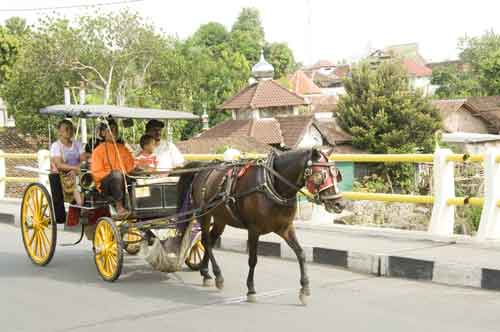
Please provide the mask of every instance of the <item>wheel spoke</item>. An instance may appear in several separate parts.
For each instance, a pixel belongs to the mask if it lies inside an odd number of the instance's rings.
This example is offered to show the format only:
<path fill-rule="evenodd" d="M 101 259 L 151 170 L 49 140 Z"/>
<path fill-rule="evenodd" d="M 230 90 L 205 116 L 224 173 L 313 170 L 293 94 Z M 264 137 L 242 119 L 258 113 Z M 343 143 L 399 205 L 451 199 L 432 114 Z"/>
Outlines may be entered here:
<path fill-rule="evenodd" d="M 42 240 L 42 242 L 46 251 L 47 252 L 48 252 L 47 247 L 50 248 L 51 242 L 51 240 L 49 240 L 44 230 L 40 231 L 40 236 Z"/>
<path fill-rule="evenodd" d="M 35 256 L 40 257 L 41 257 L 41 242 L 40 237 L 38 229 L 36 232 L 36 241 L 35 239 L 36 247 Z"/>

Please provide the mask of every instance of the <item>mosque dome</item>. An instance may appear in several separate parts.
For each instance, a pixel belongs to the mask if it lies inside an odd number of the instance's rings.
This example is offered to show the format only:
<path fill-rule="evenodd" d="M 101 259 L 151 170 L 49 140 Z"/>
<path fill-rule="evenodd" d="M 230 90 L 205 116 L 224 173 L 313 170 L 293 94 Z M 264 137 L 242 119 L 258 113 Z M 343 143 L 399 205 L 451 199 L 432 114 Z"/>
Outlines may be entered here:
<path fill-rule="evenodd" d="M 274 67 L 269 63 L 268 63 L 264 57 L 264 53 L 261 49 L 261 54 L 260 61 L 252 67 L 252 75 L 255 79 L 259 80 L 264 79 L 272 79 L 274 75 Z"/>

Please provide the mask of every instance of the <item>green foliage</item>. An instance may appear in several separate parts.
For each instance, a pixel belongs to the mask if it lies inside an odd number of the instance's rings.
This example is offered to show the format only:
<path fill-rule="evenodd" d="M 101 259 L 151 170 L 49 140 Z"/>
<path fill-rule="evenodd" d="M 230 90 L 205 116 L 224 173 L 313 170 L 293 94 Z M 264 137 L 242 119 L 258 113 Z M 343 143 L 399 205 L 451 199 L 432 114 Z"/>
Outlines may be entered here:
<path fill-rule="evenodd" d="M 479 37 L 474 37 L 470 38 L 466 37 L 462 38 L 459 43 L 459 47 L 462 51 L 460 57 L 465 63 L 470 64 L 472 73 L 480 86 L 485 95 L 496 95 L 500 94 L 500 35 L 496 34 L 492 31 L 488 31 L 483 35 Z"/>
<path fill-rule="evenodd" d="M 376 174 L 372 174 L 371 176 L 366 176 L 360 181 L 355 181 L 353 184 L 353 190 L 357 192 L 380 193 L 386 193 L 390 191 L 390 187 L 387 182 L 380 176 Z"/>
<path fill-rule="evenodd" d="M 460 60 L 465 64 L 465 68 L 460 68 L 456 66 L 451 66 L 433 69 L 432 83 L 441 86 L 437 89 L 436 96 L 439 98 L 453 98 L 473 96 L 487 96 L 500 94 L 500 35 L 489 31 L 478 37 L 464 37 L 459 40 Z"/>
<path fill-rule="evenodd" d="M 435 94 L 435 98 L 445 99 L 462 98 L 472 96 L 478 96 L 483 93 L 478 81 L 474 78 L 470 72 L 459 71 L 456 66 L 452 66 L 448 66 L 434 69 L 432 75 L 431 83 L 439 86 Z"/>
<path fill-rule="evenodd" d="M 414 91 L 409 85 L 407 76 L 400 64 L 387 62 L 372 70 L 364 63 L 354 68 L 351 77 L 345 80 L 346 94 L 340 98 L 338 105 L 338 117 L 340 126 L 353 136 L 353 145 L 357 148 L 374 153 L 412 153 L 416 151 L 431 152 L 434 147 L 434 134 L 441 126 L 438 112 L 424 96 L 418 91 Z M 393 189 L 411 190 L 412 177 L 414 170 L 410 165 L 394 165 L 386 164 L 380 171 L 388 175 L 387 179 L 393 183 Z"/>
<path fill-rule="evenodd" d="M 292 71 L 296 69 L 296 65 L 292 50 L 288 46 L 286 43 L 272 43 L 267 45 L 265 52 L 266 59 L 274 66 L 274 78 L 277 79 L 284 77 Z"/>
<path fill-rule="evenodd" d="M 1 94 L 7 102 L 9 113 L 13 115 L 20 130 L 29 133 L 46 133 L 46 122 L 39 117 L 38 110 L 44 106 L 63 102 L 63 87 L 66 83 L 77 89 L 83 81 L 86 86 L 86 103 L 106 103 L 187 111 L 200 115 L 207 109 L 211 127 L 231 116 L 228 112 L 220 111 L 216 108 L 247 84 L 252 64 L 256 62 L 264 45 L 270 61 L 276 68 L 276 78 L 283 77 L 295 67 L 293 54 L 286 44 L 277 43 L 267 44 L 258 10 L 244 7 L 229 33 L 221 23 L 213 22 L 202 25 L 191 37 L 184 41 L 157 32 L 154 27 L 136 13 L 128 10 L 81 16 L 72 21 L 56 16 L 45 17 L 32 27 L 27 27 L 23 19 L 15 18 L 7 20 L 6 27 L 0 27 L 0 80 L 4 79 L 4 84 L 0 84 Z M 191 137 L 201 130 L 201 122 L 176 121 L 173 125 L 174 137 L 185 139 Z"/>

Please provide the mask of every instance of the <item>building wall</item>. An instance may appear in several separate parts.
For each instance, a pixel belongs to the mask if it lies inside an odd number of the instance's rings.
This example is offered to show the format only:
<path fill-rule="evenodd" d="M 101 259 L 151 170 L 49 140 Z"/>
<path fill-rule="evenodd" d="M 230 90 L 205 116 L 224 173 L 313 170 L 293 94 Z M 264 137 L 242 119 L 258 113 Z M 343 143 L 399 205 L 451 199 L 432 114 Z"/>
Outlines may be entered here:
<path fill-rule="evenodd" d="M 467 110 L 463 106 L 458 110 L 448 115 L 443 121 L 443 125 L 444 129 L 448 132 L 459 132 L 482 133 L 489 133 L 487 124 L 482 120 L 478 117 L 474 116 Z"/>
<path fill-rule="evenodd" d="M 322 137 L 320 133 L 314 126 L 310 126 L 301 141 L 297 144 L 297 148 L 309 148 L 317 146 L 321 146 L 324 145 L 323 137 Z"/>

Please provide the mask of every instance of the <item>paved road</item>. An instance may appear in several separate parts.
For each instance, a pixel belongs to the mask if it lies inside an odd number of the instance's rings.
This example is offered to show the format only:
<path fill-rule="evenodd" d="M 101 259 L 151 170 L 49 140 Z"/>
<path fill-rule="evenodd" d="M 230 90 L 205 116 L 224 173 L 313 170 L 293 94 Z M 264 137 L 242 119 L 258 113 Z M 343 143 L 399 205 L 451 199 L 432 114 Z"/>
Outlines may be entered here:
<path fill-rule="evenodd" d="M 329 331 L 468 331 L 498 331 L 500 327 L 500 294 L 496 292 L 450 287 L 404 280 L 372 277 L 317 265 L 309 265 L 313 293 L 308 307 L 298 306 L 298 268 L 295 262 L 269 258 L 260 258 L 256 273 L 257 290 L 260 294 L 257 304 L 244 303 L 247 256 L 238 253 L 216 252 L 226 277 L 226 286 L 223 291 L 200 287 L 201 280 L 198 273 L 183 271 L 171 276 L 152 271 L 138 258 L 128 256 L 123 276 L 115 284 L 104 283 L 97 275 L 91 256 L 89 242 L 73 248 L 58 248 L 52 264 L 42 269 L 28 262 L 16 227 L 0 224 L 0 328 L 2 332 L 21 331 L 198 331 L 306 331 L 311 329 Z M 65 241 L 77 235 L 64 234 Z"/>

